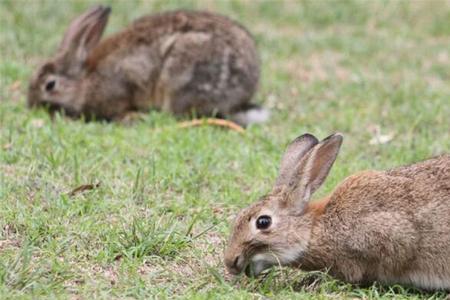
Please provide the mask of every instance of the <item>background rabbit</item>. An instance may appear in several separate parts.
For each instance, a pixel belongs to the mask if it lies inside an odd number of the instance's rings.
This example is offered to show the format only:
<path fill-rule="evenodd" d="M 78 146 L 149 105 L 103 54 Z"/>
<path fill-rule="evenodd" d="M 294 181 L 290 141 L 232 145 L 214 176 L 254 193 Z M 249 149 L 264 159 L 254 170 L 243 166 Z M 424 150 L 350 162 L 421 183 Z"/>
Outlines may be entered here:
<path fill-rule="evenodd" d="M 319 201 L 310 202 L 311 196 L 323 182 L 335 160 L 343 139 L 340 134 L 333 135 L 320 142 L 312 135 L 306 134 L 292 141 L 282 159 L 280 172 L 273 191 L 254 204 L 240 212 L 235 222 L 234 230 L 225 253 L 225 265 L 231 273 L 237 274 L 244 270 L 249 275 L 256 275 L 275 264 L 297 266 L 305 270 L 329 270 L 330 274 L 351 283 L 368 283 L 377 281 L 387 284 L 397 283 L 411 285 L 427 289 L 450 289 L 450 155 L 445 155 L 409 166 L 401 167 L 388 171 L 366 171 L 348 177 L 327 197 Z"/>
<path fill-rule="evenodd" d="M 63 109 L 70 116 L 113 120 L 123 118 L 129 111 L 147 111 L 151 108 L 161 109 L 179 115 L 193 113 L 200 115 L 216 115 L 222 117 L 228 117 L 243 125 L 253 121 L 264 121 L 268 116 L 267 111 L 249 103 L 256 90 L 260 72 L 260 64 L 255 44 L 249 32 L 240 25 L 223 16 L 207 12 L 189 11 L 174 11 L 143 17 L 137 20 L 128 27 L 104 40 L 100 41 L 110 13 L 110 7 L 99 6 L 89 10 L 74 20 L 67 30 L 55 56 L 42 65 L 33 76 L 29 86 L 28 103 L 30 107 L 47 105 L 51 111 Z"/>

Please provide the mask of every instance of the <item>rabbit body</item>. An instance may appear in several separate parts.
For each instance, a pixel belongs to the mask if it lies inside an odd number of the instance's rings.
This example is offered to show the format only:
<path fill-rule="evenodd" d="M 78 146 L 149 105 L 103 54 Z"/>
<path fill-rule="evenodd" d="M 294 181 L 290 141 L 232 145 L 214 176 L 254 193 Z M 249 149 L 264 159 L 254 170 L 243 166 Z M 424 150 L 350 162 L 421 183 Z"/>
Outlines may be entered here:
<path fill-rule="evenodd" d="M 310 201 L 311 195 L 325 179 L 338 153 L 343 137 L 335 134 L 320 142 L 308 134 L 300 137 L 291 144 L 282 160 L 279 177 L 272 192 L 240 213 L 237 217 L 232 235 L 225 253 L 225 263 L 230 273 L 237 274 L 244 270 L 249 275 L 256 275 L 273 265 L 287 265 L 299 267 L 305 270 L 328 270 L 331 275 L 351 283 L 367 284 L 376 281 L 386 284 L 404 284 L 426 289 L 450 289 L 450 155 L 443 155 L 416 164 L 387 171 L 365 171 L 346 178 L 330 195 L 319 201 Z M 258 228 L 260 218 L 271 218 L 270 227 Z"/>
<path fill-rule="evenodd" d="M 314 210 L 315 206 L 320 206 L 325 204 L 312 204 L 310 208 L 316 222 L 312 227 L 311 238 L 307 250 L 301 260 L 302 267 L 306 269 L 330 269 L 330 273 L 346 281 L 357 283 L 369 283 L 374 281 L 412 285 L 424 288 L 450 288 L 450 155 L 435 158 L 407 167 L 398 168 L 385 172 L 368 171 L 349 177 L 325 201 L 329 202 L 320 211 Z"/>
<path fill-rule="evenodd" d="M 259 77 L 259 58 L 253 39 L 245 28 L 224 16 L 200 11 L 175 11 L 142 17 L 123 30 L 100 42 L 100 38 L 106 23 L 110 8 L 96 7 L 74 20 L 66 33 L 57 55 L 38 70 L 30 84 L 28 101 L 31 106 L 42 104 L 64 109 L 68 115 L 78 116 L 82 115 L 111 120 L 121 118 L 131 111 L 146 111 L 153 107 L 179 115 L 188 114 L 229 116 L 252 108 L 250 101 L 257 88 Z M 49 79 L 57 82 L 51 91 L 46 91 Z"/>

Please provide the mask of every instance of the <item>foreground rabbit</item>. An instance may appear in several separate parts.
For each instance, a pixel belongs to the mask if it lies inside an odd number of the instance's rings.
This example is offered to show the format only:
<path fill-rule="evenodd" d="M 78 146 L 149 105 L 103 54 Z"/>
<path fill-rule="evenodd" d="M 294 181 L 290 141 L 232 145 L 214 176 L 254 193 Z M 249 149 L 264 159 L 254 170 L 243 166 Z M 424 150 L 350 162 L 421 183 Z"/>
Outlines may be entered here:
<path fill-rule="evenodd" d="M 178 115 L 194 113 L 198 115 L 216 115 L 230 118 L 243 125 L 253 121 L 263 121 L 267 116 L 267 112 L 251 104 L 250 101 L 257 87 L 259 76 L 259 60 L 254 41 L 246 29 L 226 17 L 208 12 L 188 11 L 174 11 L 140 18 L 122 31 L 100 41 L 110 13 L 110 7 L 99 6 L 89 10 L 74 20 L 70 25 L 54 57 L 41 66 L 34 75 L 29 86 L 28 103 L 30 107 L 45 105 L 53 111 L 63 109 L 68 116 L 114 120 L 124 118 L 130 111 L 147 111 L 151 108 L 161 109 Z"/>
<path fill-rule="evenodd" d="M 280 173 L 272 192 L 240 213 L 237 218 L 232 235 L 225 253 L 225 263 L 230 273 L 237 274 L 244 270 L 247 275 L 257 275 L 273 265 L 291 265 L 307 270 L 329 270 L 330 274 L 348 282 L 365 284 L 377 281 L 386 284 L 405 284 L 427 289 L 450 289 L 450 155 L 445 155 L 412 165 L 387 171 L 366 171 L 351 176 L 345 180 L 327 197 L 319 201 L 310 202 L 311 196 L 324 181 L 338 154 L 343 138 L 338 133 L 319 142 L 313 135 L 305 134 L 294 140 L 288 147 L 282 159 Z"/>

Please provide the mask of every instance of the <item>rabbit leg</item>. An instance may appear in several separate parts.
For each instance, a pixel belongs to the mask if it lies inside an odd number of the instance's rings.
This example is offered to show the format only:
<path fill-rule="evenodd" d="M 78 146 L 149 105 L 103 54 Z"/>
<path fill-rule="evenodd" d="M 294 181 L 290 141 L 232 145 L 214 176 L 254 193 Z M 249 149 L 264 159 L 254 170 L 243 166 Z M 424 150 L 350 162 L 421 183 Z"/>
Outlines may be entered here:
<path fill-rule="evenodd" d="M 137 121 L 142 120 L 143 120 L 146 114 L 142 112 L 134 111 L 129 111 L 131 112 L 126 112 L 123 114 L 119 116 L 114 118 L 114 121 L 118 121 L 123 124 L 126 125 L 130 125 Z"/>

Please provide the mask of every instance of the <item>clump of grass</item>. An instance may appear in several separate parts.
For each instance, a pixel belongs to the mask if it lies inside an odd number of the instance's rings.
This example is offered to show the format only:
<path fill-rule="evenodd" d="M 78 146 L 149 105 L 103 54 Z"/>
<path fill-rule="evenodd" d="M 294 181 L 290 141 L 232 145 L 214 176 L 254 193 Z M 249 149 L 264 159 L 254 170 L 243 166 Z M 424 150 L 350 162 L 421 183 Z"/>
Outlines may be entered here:
<path fill-rule="evenodd" d="M 190 235 L 193 224 L 192 222 L 187 229 L 183 230 L 181 225 L 172 217 L 163 216 L 156 216 L 148 218 L 136 218 L 132 220 L 131 224 L 122 226 L 123 228 L 115 232 L 110 236 L 108 236 L 106 242 L 111 259 L 115 260 L 123 258 L 136 259 L 140 259 L 149 256 L 158 256 L 164 259 L 170 259 L 174 257 L 191 245 L 192 239 Z"/>
<path fill-rule="evenodd" d="M 60 290 L 62 283 L 71 278 L 72 274 L 64 264 L 53 261 L 47 261 L 44 259 L 35 255 L 34 250 L 34 246 L 31 244 L 25 244 L 20 251 L 16 252 L 14 256 L 6 256 L 4 260 L 0 260 L 0 286 L 7 287 L 21 292 L 32 291 L 39 291 L 43 287 L 55 290 Z M 39 268 L 34 267 L 37 265 L 46 266 Z"/>

